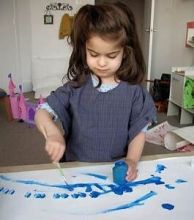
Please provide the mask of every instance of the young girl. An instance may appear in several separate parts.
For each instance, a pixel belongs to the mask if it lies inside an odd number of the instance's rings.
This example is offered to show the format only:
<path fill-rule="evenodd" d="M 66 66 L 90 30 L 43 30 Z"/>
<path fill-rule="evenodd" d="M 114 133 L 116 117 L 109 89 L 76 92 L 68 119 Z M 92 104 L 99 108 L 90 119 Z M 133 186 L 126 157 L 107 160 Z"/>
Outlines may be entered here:
<path fill-rule="evenodd" d="M 155 108 L 151 97 L 145 89 L 140 84 L 144 77 L 145 71 L 143 58 L 139 43 L 133 14 L 126 6 L 120 3 L 111 4 L 95 5 L 87 5 L 82 7 L 78 12 L 75 18 L 71 35 L 70 40 L 73 50 L 70 59 L 68 72 L 67 74 L 69 81 L 52 93 L 47 98 L 47 103 L 42 105 L 36 113 L 35 118 L 37 126 L 46 139 L 46 143 L 45 148 L 52 161 L 59 161 L 64 156 L 65 161 L 82 161 L 93 162 L 112 161 L 124 157 L 129 166 L 126 179 L 131 180 L 135 179 L 137 175 L 137 164 L 141 156 L 145 140 L 145 132 L 148 125 L 155 118 Z M 61 131 L 56 125 L 53 117 L 60 119 L 64 130 L 64 137 Z"/>

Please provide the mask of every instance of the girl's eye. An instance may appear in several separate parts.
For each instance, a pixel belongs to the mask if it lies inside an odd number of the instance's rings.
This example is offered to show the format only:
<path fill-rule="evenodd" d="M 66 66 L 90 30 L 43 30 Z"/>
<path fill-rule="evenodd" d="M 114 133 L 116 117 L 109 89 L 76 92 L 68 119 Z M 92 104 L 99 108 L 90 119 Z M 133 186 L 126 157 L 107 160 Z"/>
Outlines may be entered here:
<path fill-rule="evenodd" d="M 91 54 L 90 52 L 90 56 L 93 57 L 97 57 L 99 55 L 95 54 Z"/>
<path fill-rule="evenodd" d="M 111 59 L 112 59 L 116 58 L 119 53 L 117 52 L 118 53 L 107 54 L 107 57 Z"/>
<path fill-rule="evenodd" d="M 109 54 L 111 55 L 107 54 L 106 57 L 110 59 L 115 59 L 117 56 L 117 54 Z M 100 54 L 93 53 L 89 53 L 91 57 L 98 57 L 99 55 Z"/>
<path fill-rule="evenodd" d="M 111 59 L 113 59 L 117 57 L 117 55 L 113 55 L 115 56 L 111 55 L 106 56 Z"/>

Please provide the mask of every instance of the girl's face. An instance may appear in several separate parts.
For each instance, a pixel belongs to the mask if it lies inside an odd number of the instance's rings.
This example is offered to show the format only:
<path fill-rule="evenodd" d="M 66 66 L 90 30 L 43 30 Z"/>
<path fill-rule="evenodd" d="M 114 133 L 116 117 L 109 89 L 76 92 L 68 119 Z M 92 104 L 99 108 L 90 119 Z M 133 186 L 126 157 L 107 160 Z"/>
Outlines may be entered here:
<path fill-rule="evenodd" d="M 86 43 L 86 56 L 87 64 L 89 67 L 93 72 L 95 74 L 99 77 L 100 77 L 103 83 L 114 83 L 115 81 L 115 74 L 116 72 L 119 68 L 121 64 L 123 57 L 123 47 L 120 46 L 118 40 L 114 41 L 113 40 L 103 39 L 97 35 L 92 35 L 92 36 Z"/>

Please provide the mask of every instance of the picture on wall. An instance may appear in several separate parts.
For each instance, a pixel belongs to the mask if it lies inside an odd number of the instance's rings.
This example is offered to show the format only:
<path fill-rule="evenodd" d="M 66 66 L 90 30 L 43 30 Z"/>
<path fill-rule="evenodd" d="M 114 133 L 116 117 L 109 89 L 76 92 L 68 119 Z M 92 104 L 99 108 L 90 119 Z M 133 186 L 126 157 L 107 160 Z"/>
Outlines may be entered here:
<path fill-rule="evenodd" d="M 53 15 L 44 15 L 44 24 L 53 24 Z"/>

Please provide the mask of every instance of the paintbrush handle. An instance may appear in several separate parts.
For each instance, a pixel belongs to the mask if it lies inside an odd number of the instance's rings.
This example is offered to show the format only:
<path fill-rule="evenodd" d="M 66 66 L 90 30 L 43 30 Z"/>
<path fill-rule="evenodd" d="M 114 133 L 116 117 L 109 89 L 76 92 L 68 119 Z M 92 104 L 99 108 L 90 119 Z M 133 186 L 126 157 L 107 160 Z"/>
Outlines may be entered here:
<path fill-rule="evenodd" d="M 60 173 L 64 178 L 65 182 L 67 182 L 63 171 L 59 162 L 53 162 L 54 165 L 57 166 L 58 169 Z"/>
<path fill-rule="evenodd" d="M 74 189 L 73 187 L 69 185 L 67 181 L 63 171 L 59 162 L 53 162 L 53 163 L 58 169 L 58 170 L 64 179 L 64 181 L 66 185 L 67 187 L 68 185 L 68 189 L 71 191 L 75 190 Z"/>
<path fill-rule="evenodd" d="M 64 175 L 63 171 L 59 162 L 54 162 L 54 163 L 58 168 L 61 174 L 61 175 L 65 176 Z"/>

